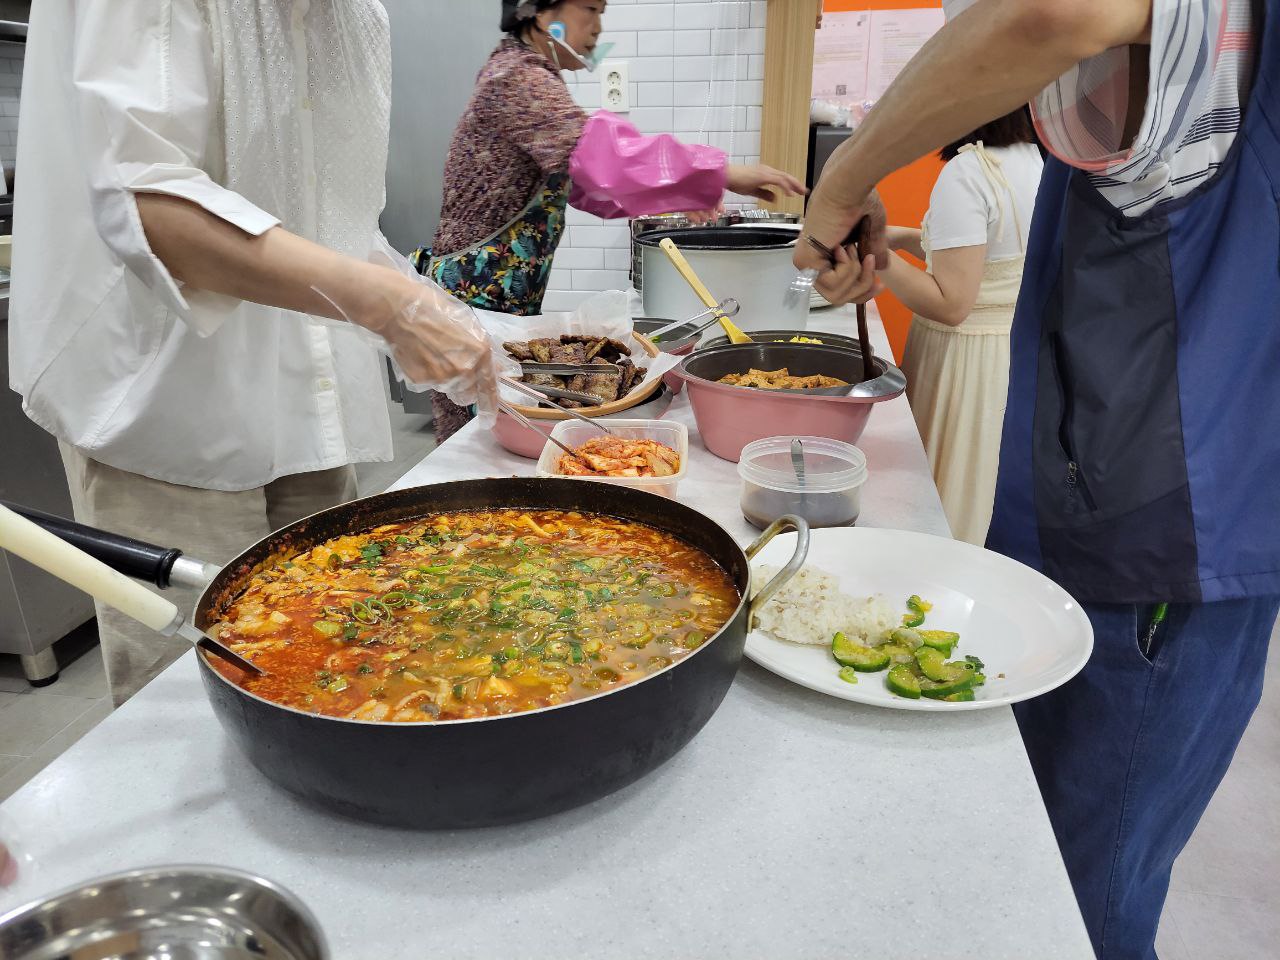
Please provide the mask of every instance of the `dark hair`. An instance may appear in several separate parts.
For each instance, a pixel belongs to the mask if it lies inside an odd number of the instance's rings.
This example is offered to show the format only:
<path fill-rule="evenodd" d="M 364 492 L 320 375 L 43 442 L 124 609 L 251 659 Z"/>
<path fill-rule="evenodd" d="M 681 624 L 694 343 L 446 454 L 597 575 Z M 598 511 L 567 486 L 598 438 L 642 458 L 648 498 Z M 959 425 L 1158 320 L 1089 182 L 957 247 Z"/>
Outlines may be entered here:
<path fill-rule="evenodd" d="M 991 121 L 943 148 L 938 152 L 942 161 L 949 161 L 957 156 L 964 145 L 981 140 L 986 147 L 1003 147 L 1021 143 L 1039 144 L 1031 117 L 1029 107 L 1024 106 L 999 118 Z"/>
<path fill-rule="evenodd" d="M 521 36 L 525 30 L 533 21 L 529 19 L 517 19 L 517 9 L 526 4 L 533 6 L 536 12 L 541 12 L 559 5 L 562 0 L 502 0 L 502 11 L 500 25 L 501 31 L 516 37 Z"/>

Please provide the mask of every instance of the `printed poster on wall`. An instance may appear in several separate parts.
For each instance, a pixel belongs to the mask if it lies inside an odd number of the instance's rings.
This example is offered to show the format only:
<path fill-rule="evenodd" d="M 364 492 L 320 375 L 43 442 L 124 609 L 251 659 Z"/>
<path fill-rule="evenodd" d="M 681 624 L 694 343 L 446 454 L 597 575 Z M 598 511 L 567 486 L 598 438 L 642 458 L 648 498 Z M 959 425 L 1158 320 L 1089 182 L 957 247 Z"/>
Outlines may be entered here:
<path fill-rule="evenodd" d="M 868 59 L 871 37 L 871 11 L 824 14 L 822 25 L 815 37 L 813 84 L 812 98 L 851 104 L 867 98 Z"/>
<path fill-rule="evenodd" d="M 907 9 L 832 12 L 824 13 L 822 24 L 815 37 L 815 60 L 812 97 L 848 105 L 878 100 L 906 63 L 944 23 L 944 14 L 940 8 Z"/>

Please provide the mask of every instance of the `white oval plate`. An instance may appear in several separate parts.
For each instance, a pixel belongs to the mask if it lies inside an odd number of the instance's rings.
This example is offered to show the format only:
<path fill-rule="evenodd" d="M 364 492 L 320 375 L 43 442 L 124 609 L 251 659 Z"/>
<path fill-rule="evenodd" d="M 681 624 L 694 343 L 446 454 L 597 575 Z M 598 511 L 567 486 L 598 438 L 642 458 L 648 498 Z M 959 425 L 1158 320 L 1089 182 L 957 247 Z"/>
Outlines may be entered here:
<path fill-rule="evenodd" d="M 837 577 L 843 591 L 856 598 L 879 593 L 906 612 L 905 600 L 914 593 L 933 604 L 925 628 L 957 631 L 961 638 L 953 657 L 972 654 L 984 661 L 987 680 L 973 702 L 957 703 L 899 698 L 885 687 L 885 672 L 860 674 L 857 685 L 842 681 L 828 646 L 807 646 L 778 641 L 756 629 L 748 636 L 745 654 L 759 665 L 808 688 L 840 698 L 876 706 L 919 711 L 958 711 L 983 709 L 1029 699 L 1061 686 L 1082 669 L 1093 649 L 1093 629 L 1084 612 L 1066 591 L 1039 573 L 1011 559 L 964 542 L 906 531 L 868 528 L 814 529 L 806 565 Z M 752 562 L 782 567 L 794 551 L 794 534 L 776 537 Z"/>

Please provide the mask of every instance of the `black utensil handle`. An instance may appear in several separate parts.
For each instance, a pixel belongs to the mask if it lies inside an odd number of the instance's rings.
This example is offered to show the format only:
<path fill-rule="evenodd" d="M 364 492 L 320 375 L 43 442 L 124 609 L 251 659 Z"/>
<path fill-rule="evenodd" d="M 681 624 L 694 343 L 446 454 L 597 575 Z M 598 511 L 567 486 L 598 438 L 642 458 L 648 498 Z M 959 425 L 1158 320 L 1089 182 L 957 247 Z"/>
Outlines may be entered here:
<path fill-rule="evenodd" d="M 148 582 L 162 588 L 169 587 L 172 567 L 183 551 L 173 548 L 167 548 L 95 528 L 14 503 L 0 501 L 6 507 L 92 556 L 115 570 L 132 578 Z"/>

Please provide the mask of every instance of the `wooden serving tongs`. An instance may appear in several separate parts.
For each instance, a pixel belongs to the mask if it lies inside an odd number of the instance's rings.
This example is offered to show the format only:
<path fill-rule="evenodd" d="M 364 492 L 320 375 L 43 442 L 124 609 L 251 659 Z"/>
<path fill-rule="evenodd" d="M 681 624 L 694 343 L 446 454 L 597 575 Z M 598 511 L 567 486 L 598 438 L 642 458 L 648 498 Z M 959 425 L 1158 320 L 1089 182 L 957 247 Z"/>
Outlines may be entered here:
<path fill-rule="evenodd" d="M 721 303 L 710 292 L 672 240 L 668 237 L 661 240 L 659 246 L 705 306 L 715 312 L 716 317 L 732 344 L 752 343 L 751 338 L 735 325 L 722 310 Z"/>

